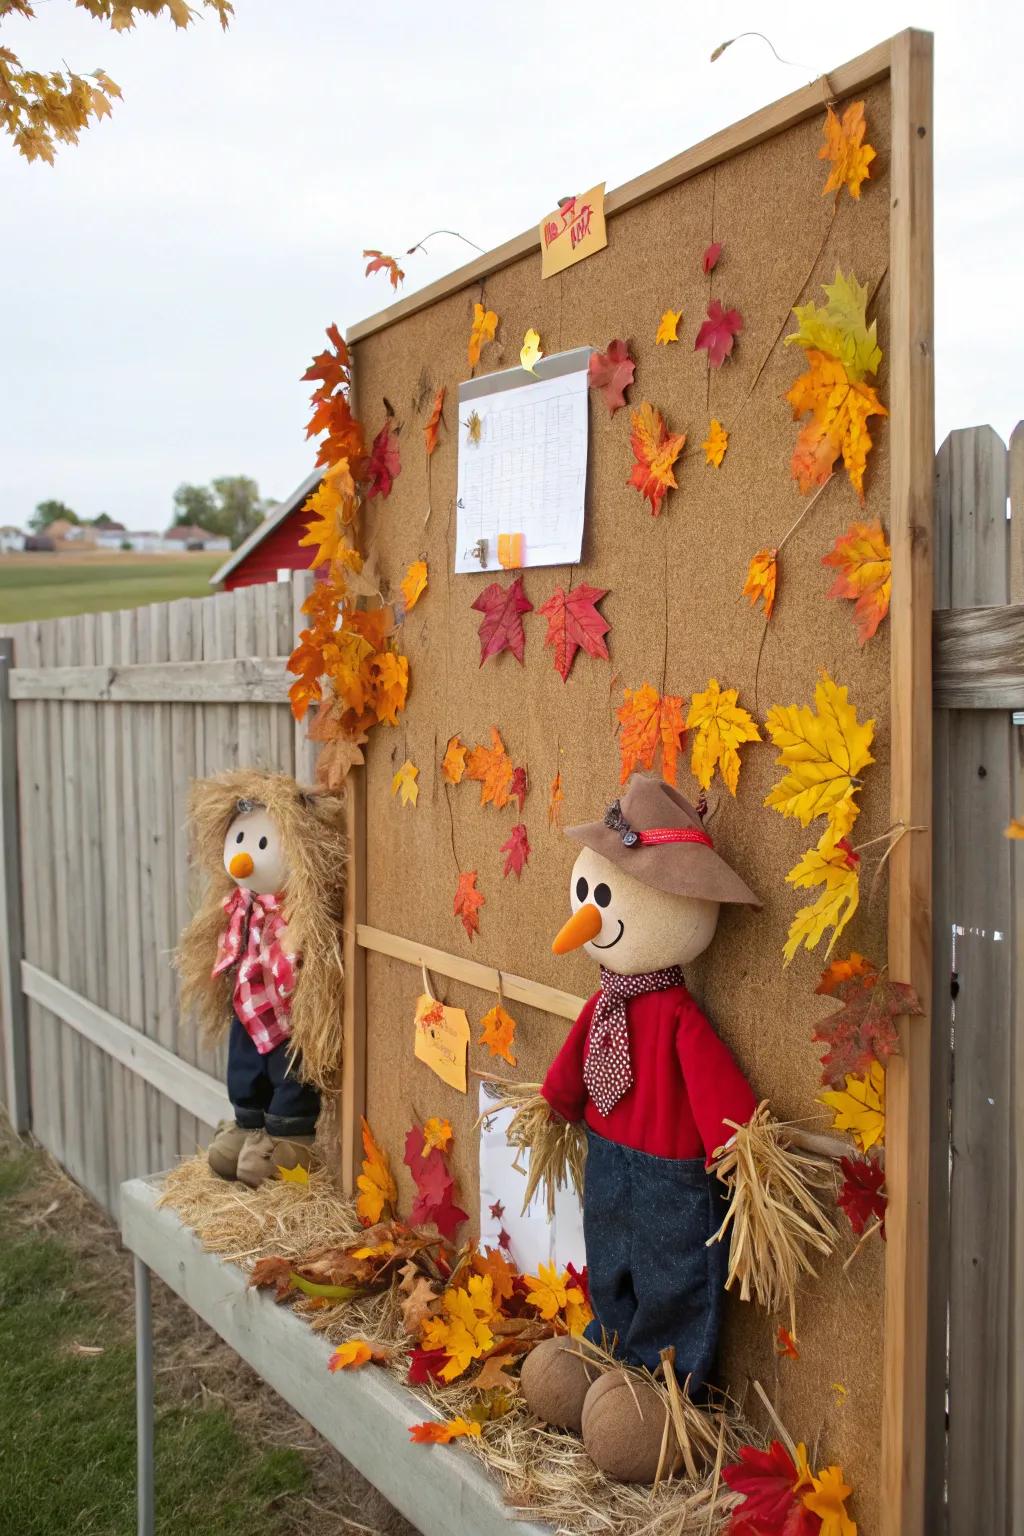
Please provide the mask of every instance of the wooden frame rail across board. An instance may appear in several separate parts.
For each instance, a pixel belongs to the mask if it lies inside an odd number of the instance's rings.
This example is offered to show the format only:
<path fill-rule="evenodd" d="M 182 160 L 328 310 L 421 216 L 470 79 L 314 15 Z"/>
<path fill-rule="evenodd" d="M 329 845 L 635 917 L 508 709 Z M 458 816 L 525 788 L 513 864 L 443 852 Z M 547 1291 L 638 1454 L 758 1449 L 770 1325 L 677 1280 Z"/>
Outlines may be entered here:
<path fill-rule="evenodd" d="M 886 171 L 890 185 L 886 279 L 889 309 L 889 539 L 892 551 L 889 693 L 889 814 L 892 827 L 931 828 L 931 675 L 933 432 L 932 39 L 926 32 L 907 31 L 613 191 L 605 205 L 613 242 L 617 216 L 816 117 L 831 103 L 888 84 L 891 142 Z M 931 832 L 914 830 L 898 839 L 889 858 L 888 957 L 891 973 L 917 990 L 925 1015 L 899 1023 L 901 1054 L 892 1058 L 887 1075 L 886 1173 L 889 1200 L 886 1225 L 880 1470 L 876 1492 L 880 1536 L 923 1536 L 926 1444 L 935 1416 L 926 1413 L 928 1385 L 927 1327 L 930 1123 Z M 346 1008 L 345 1170 L 350 1181 L 359 1165 L 357 1108 L 365 1102 L 367 1008 L 362 958 L 371 949 L 448 974 L 455 957 L 366 926 L 366 801 L 360 772 L 352 797 L 353 878 L 346 921 L 351 985 Z M 540 245 L 534 228 L 348 329 L 348 343 L 362 343 L 407 319 L 531 257 Z M 496 990 L 496 969 L 459 959 L 457 977 Z M 537 1004 L 536 984 L 501 973 L 506 995 Z M 353 367 L 356 394 L 362 391 L 358 346 Z M 551 1010 L 568 1017 L 570 994 L 562 994 L 562 1005 Z M 943 1392 L 939 1362 L 930 1392 Z"/>

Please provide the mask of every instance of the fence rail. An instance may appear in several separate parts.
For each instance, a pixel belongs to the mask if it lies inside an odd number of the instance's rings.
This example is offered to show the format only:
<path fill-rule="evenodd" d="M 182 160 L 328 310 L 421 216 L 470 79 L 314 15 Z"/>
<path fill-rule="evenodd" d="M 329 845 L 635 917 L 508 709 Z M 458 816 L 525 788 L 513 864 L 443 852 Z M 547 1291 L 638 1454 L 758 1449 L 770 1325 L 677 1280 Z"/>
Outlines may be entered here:
<path fill-rule="evenodd" d="M 190 893 L 183 829 L 188 780 L 235 766 L 256 765 L 311 776 L 311 748 L 287 710 L 285 663 L 309 577 L 137 610 L 19 625 L 0 644 L 0 1090 L 18 1129 L 28 1128 L 109 1211 L 116 1212 L 120 1182 L 167 1166 L 202 1142 L 214 1121 L 227 1111 L 222 1053 L 204 1048 L 190 1019 L 181 1017 L 170 954 L 189 915 Z M 990 427 L 952 433 L 937 455 L 933 706 L 935 710 L 934 883 L 935 1017 L 929 1259 L 929 1536 L 965 1536 L 979 1529 L 1024 1536 L 1024 1474 L 1019 1449 L 1024 1423 L 1024 1066 L 1024 895 L 1019 846 L 1002 835 L 1010 817 L 1024 811 L 1024 700 L 1024 423 L 1006 447 Z M 361 949 L 369 947 L 489 985 L 490 969 L 365 927 L 345 934 L 349 985 L 359 986 Z M 341 1103 L 358 1106 L 360 1062 L 349 1061 Z M 555 1013 L 573 1014 L 574 999 L 544 988 Z M 505 976 L 509 996 L 533 995 L 535 982 Z M 351 878 L 362 878 L 362 849 L 355 845 Z"/>

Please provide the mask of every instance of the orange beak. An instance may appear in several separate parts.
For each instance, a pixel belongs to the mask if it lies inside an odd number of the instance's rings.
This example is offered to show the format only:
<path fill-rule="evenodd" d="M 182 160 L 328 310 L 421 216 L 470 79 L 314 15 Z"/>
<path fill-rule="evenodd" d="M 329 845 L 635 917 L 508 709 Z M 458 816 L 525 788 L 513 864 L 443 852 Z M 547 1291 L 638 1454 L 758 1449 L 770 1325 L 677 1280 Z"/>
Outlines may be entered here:
<path fill-rule="evenodd" d="M 585 904 L 579 908 L 560 930 L 552 944 L 552 952 L 559 955 L 568 953 L 580 947 L 595 937 L 601 931 L 603 918 L 597 907 L 591 904 Z"/>
<path fill-rule="evenodd" d="M 248 852 L 239 852 L 232 857 L 228 866 L 229 874 L 236 880 L 246 878 L 252 874 L 254 866 L 253 860 Z"/>

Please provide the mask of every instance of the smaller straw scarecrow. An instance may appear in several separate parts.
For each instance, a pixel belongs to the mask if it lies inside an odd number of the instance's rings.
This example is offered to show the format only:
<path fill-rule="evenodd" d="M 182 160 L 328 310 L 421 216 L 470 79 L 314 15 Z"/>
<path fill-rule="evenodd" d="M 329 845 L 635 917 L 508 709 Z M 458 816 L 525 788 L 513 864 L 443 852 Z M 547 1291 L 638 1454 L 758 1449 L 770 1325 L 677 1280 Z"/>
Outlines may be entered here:
<path fill-rule="evenodd" d="M 305 790 L 289 775 L 239 769 L 193 783 L 188 814 L 191 854 L 206 883 L 200 906 L 180 939 L 176 962 L 182 978 L 182 1008 L 194 1011 L 211 1042 L 228 1035 L 227 1087 L 235 1118 L 221 1122 L 207 1152 L 211 1168 L 219 1175 L 254 1187 L 285 1170 L 312 1166 L 321 1092 L 335 1081 L 341 1061 L 343 970 L 339 940 L 345 869 L 344 803 L 338 796 Z"/>

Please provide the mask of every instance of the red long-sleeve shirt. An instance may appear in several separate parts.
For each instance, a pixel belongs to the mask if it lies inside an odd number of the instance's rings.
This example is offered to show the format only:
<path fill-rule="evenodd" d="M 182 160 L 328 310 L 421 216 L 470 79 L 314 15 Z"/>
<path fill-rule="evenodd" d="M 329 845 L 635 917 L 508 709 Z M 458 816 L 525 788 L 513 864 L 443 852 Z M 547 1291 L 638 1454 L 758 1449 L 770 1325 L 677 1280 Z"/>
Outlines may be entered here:
<path fill-rule="evenodd" d="M 683 986 L 641 995 L 626 1002 L 633 1084 L 606 1116 L 601 1115 L 587 1093 L 582 1076 L 591 1021 L 600 993 L 588 999 L 546 1076 L 541 1091 L 554 1111 L 569 1121 L 583 1120 L 603 1137 L 650 1154 L 673 1159 L 709 1157 L 734 1134 L 726 1119 L 746 1124 L 758 1103 L 733 1057 Z"/>

